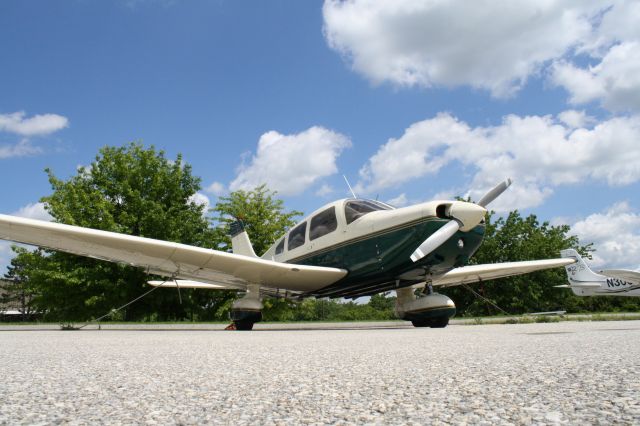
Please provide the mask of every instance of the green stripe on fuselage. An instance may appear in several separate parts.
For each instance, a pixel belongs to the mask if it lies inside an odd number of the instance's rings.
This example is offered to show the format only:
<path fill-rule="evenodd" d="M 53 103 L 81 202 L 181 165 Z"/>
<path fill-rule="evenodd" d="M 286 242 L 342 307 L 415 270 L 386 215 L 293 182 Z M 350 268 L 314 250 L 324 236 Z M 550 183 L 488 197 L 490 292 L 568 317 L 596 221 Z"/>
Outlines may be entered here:
<path fill-rule="evenodd" d="M 335 289 L 362 285 L 364 287 L 395 280 L 399 276 L 409 271 L 422 268 L 435 273 L 443 273 L 453 268 L 467 264 L 468 260 L 481 244 L 485 229 L 484 225 L 479 225 L 468 232 L 459 232 L 426 257 L 415 263 L 411 261 L 410 257 L 414 250 L 427 238 L 445 224 L 447 220 L 432 217 L 401 226 L 384 230 L 342 243 L 289 261 L 291 263 L 347 269 L 349 275 L 329 287 Z M 457 243 L 462 238 L 464 245 L 461 249 Z"/>

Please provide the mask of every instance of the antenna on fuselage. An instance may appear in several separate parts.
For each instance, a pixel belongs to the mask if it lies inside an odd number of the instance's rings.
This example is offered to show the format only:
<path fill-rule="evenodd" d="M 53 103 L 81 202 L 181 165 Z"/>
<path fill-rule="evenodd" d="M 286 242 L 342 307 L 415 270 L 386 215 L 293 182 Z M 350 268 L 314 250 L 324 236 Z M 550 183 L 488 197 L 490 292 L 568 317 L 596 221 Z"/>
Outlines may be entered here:
<path fill-rule="evenodd" d="M 354 199 L 356 199 L 358 198 L 354 192 L 346 176 L 347 175 L 343 175 L 343 177 L 349 189 L 352 194 Z"/>

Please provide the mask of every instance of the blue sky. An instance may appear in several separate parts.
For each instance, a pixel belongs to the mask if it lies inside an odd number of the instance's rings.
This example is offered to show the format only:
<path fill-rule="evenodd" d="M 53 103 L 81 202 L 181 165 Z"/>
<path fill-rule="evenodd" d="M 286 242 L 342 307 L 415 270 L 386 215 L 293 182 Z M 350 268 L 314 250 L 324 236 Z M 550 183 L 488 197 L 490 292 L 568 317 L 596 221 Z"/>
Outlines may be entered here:
<path fill-rule="evenodd" d="M 0 175 L 4 183 L 0 211 L 45 219 L 39 199 L 51 191 L 43 168 L 50 167 L 58 177 L 70 177 L 79 165 L 90 164 L 100 147 L 139 140 L 165 150 L 170 158 L 181 152 L 204 182 L 200 199 L 214 203 L 219 194 L 265 182 L 281 193 L 288 208 L 310 212 L 326 202 L 349 195 L 340 175 L 346 174 L 359 194 L 400 204 L 469 194 L 476 199 L 492 185 L 509 176 L 516 182 L 492 207 L 504 212 L 516 208 L 554 223 L 568 223 L 583 242 L 595 242 L 594 266 L 640 268 L 640 60 L 640 31 L 632 18 L 640 15 L 638 2 L 521 2 L 516 9 L 511 2 L 333 1 L 271 1 L 267 2 L 151 0 L 119 1 L 74 0 L 55 2 L 9 0 L 0 3 Z M 6 244 L 0 251 L 4 263 L 9 255 Z"/>

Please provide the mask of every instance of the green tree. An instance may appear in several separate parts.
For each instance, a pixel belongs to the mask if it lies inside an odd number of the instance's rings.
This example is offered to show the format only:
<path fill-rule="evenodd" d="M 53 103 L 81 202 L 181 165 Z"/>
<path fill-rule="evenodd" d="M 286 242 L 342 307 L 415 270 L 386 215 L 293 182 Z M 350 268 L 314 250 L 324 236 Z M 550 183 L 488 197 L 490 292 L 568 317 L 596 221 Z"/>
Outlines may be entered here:
<path fill-rule="evenodd" d="M 216 204 L 210 211 L 214 214 L 213 221 L 217 235 L 216 241 L 221 241 L 220 249 L 231 252 L 231 244 L 229 236 L 229 225 L 237 219 L 242 220 L 256 254 L 261 255 L 281 236 L 296 223 L 296 219 L 303 212 L 295 211 L 285 212 L 283 200 L 276 198 L 276 192 L 270 190 L 263 184 L 250 191 L 240 190 L 232 192 L 227 196 L 220 197 Z M 264 302 L 263 318 L 267 321 L 292 320 L 296 304 L 284 299 L 271 299 Z M 228 292 L 225 297 L 235 297 L 234 293 Z"/>
<path fill-rule="evenodd" d="M 34 290 L 30 283 L 30 272 L 38 269 L 41 258 L 42 250 L 39 249 L 34 252 L 28 250 L 22 247 L 12 245 L 12 251 L 16 254 L 12 260 L 4 276 L 5 282 L 4 291 L 0 296 L 0 303 L 18 306 L 22 314 L 22 321 L 28 320 L 34 312 L 32 305 L 33 300 L 35 296 Z"/>
<path fill-rule="evenodd" d="M 130 143 L 124 147 L 103 147 L 90 166 L 79 168 L 77 174 L 66 180 L 58 179 L 50 169 L 46 170 L 53 190 L 52 194 L 41 199 L 56 222 L 206 247 L 218 245 L 217 236 L 204 216 L 204 206 L 194 203 L 193 196 L 200 188 L 200 179 L 192 175 L 191 166 L 184 163 L 180 155 L 174 160 L 166 159 L 164 151 L 157 151 L 153 146 L 146 148 L 139 143 Z M 34 282 L 39 294 L 36 301 L 40 309 L 45 309 L 51 319 L 64 320 L 83 320 L 100 315 L 139 296 L 150 288 L 146 283 L 149 278 L 143 269 L 53 251 L 50 256 L 43 257 L 45 264 L 40 265 L 50 273 Z M 126 309 L 126 320 L 138 320 L 151 317 L 159 319 L 179 319 L 192 316 L 197 303 L 193 299 L 193 291 L 182 291 L 183 305 L 179 303 L 177 293 L 160 289 Z"/>
<path fill-rule="evenodd" d="M 298 211 L 285 212 L 282 199 L 276 198 L 277 192 L 269 190 L 264 184 L 250 191 L 240 190 L 232 192 L 227 196 L 220 197 L 216 204 L 210 211 L 214 214 L 213 221 L 218 235 L 218 239 L 224 242 L 222 248 L 230 252 L 231 248 L 230 240 L 228 236 L 229 225 L 237 219 L 242 221 L 249 236 L 255 252 L 259 255 L 263 254 L 274 242 L 296 223 L 296 218 L 303 214 Z"/>
<path fill-rule="evenodd" d="M 388 297 L 383 293 L 378 293 L 380 294 L 372 295 L 368 303 L 371 307 L 379 311 L 384 311 L 393 310 L 395 305 L 396 297 Z"/>

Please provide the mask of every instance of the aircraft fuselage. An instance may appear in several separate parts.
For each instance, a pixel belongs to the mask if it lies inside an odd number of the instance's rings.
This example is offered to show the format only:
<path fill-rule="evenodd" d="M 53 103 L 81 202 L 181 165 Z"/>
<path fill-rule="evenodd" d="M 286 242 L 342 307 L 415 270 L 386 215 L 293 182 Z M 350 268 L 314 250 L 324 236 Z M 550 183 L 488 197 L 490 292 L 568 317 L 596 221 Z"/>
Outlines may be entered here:
<path fill-rule="evenodd" d="M 369 200 L 346 199 L 329 204 L 313 213 L 294 227 L 264 254 L 263 258 L 291 263 L 344 269 L 350 271 L 344 278 L 324 288 L 308 288 L 304 290 L 307 295 L 337 297 L 358 297 L 424 281 L 427 274 L 437 276 L 459 266 L 465 265 L 481 244 L 485 229 L 484 222 L 465 232 L 459 231 L 436 250 L 414 263 L 409 256 L 427 238 L 451 219 L 443 216 L 444 206 L 450 205 L 451 201 L 436 201 L 403 208 L 394 209 L 381 203 L 377 203 L 382 209 L 368 212 L 349 222 L 349 203 L 361 201 L 373 203 Z M 331 212 L 335 213 L 335 224 L 331 218 L 329 226 L 332 230 L 317 238 L 316 217 L 326 217 Z M 288 240 L 298 239 L 294 245 L 301 244 L 290 249 Z M 304 243 L 300 240 L 304 233 Z M 276 255 L 278 246 L 281 251 Z"/>

